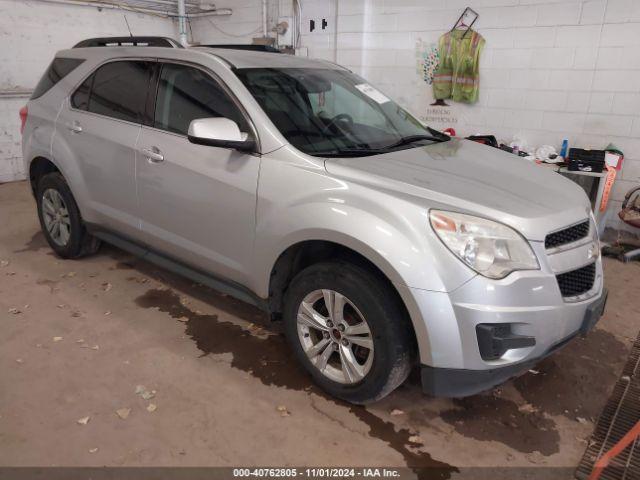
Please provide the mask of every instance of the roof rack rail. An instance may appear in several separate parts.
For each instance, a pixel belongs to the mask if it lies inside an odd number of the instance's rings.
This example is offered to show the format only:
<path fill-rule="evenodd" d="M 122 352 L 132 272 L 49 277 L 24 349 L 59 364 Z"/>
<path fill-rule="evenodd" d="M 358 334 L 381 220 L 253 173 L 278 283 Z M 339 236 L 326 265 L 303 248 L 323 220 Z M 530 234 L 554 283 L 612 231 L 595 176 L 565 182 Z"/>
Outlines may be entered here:
<path fill-rule="evenodd" d="M 84 40 L 75 45 L 73 48 L 101 47 L 124 46 L 141 46 L 158 47 L 185 48 L 176 41 L 167 37 L 145 36 L 131 36 L 127 37 L 109 37 L 93 38 Z"/>
<path fill-rule="evenodd" d="M 202 44 L 204 45 L 197 45 L 201 47 L 212 48 L 227 49 L 242 50 L 257 51 L 261 52 L 278 53 L 282 53 L 281 51 L 271 46 L 267 45 L 245 44 Z"/>

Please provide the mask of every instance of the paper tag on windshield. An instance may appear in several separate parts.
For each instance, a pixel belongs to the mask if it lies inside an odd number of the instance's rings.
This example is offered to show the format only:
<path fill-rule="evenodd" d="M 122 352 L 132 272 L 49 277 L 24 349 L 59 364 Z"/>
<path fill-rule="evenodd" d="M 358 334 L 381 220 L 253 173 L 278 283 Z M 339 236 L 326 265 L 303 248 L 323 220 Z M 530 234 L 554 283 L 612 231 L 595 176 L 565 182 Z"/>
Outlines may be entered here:
<path fill-rule="evenodd" d="M 385 95 L 370 85 L 368 84 L 359 84 L 354 87 L 366 95 L 377 103 L 381 104 L 391 101 Z"/>

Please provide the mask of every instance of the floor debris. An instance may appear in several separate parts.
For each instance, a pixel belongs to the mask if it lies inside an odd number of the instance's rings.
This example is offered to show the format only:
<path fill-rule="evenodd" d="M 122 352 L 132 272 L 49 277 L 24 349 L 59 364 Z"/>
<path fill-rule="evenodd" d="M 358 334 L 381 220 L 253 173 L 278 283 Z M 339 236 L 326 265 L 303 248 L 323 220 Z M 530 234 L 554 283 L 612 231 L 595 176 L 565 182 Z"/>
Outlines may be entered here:
<path fill-rule="evenodd" d="M 157 405 L 153 403 L 150 403 L 146 408 L 147 411 L 153 413 L 151 412 L 155 412 L 157 409 Z"/>
<path fill-rule="evenodd" d="M 61 336 L 56 336 L 52 338 L 53 343 L 54 342 L 58 342 L 63 340 L 63 337 Z"/>
<path fill-rule="evenodd" d="M 291 415 L 286 406 L 283 405 L 279 405 L 276 409 L 280 414 L 281 417 L 287 417 Z"/>
<path fill-rule="evenodd" d="M 546 461 L 544 455 L 540 452 L 536 450 L 536 451 L 526 454 L 525 456 L 528 461 L 534 464 L 542 464 L 546 463 Z"/>
<path fill-rule="evenodd" d="M 138 395 L 145 400 L 149 400 L 155 397 L 156 391 L 154 390 L 147 390 L 145 386 L 143 385 L 137 385 L 135 389 L 135 394 Z"/>
<path fill-rule="evenodd" d="M 8 313 L 11 314 L 16 315 L 22 313 L 18 308 L 13 307 L 8 309 Z"/>
<path fill-rule="evenodd" d="M 520 412 L 527 413 L 533 413 L 537 412 L 537 410 L 534 406 L 529 403 L 525 403 L 525 404 L 519 406 L 518 409 Z"/>
<path fill-rule="evenodd" d="M 131 409 L 129 408 L 122 408 L 115 411 L 118 417 L 124 420 L 125 419 L 127 419 L 131 411 Z"/>
<path fill-rule="evenodd" d="M 80 425 L 87 425 L 90 419 L 90 416 L 86 416 L 77 420 L 77 423 Z"/>
<path fill-rule="evenodd" d="M 398 416 L 403 415 L 406 413 L 402 410 L 398 409 L 393 409 L 390 413 L 391 416 Z"/>

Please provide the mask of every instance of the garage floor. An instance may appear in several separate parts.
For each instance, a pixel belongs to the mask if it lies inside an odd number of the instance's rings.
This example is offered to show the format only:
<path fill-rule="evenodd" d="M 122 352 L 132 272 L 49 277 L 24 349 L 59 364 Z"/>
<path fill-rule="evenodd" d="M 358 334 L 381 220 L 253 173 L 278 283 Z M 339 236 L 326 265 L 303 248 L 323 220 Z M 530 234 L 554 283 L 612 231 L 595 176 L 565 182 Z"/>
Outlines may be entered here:
<path fill-rule="evenodd" d="M 63 261 L 52 254 L 41 233 L 26 182 L 0 185 L 0 411 L 0 466 L 168 465 L 229 466 L 268 465 L 497 466 L 574 466 L 578 464 L 599 413 L 617 379 L 639 326 L 640 304 L 638 284 L 640 265 L 605 260 L 607 285 L 611 292 L 606 315 L 588 338 L 576 340 L 529 373 L 491 393 L 463 400 L 434 399 L 422 395 L 415 377 L 380 403 L 365 408 L 346 405 L 318 392 L 294 362 L 278 330 L 258 310 L 138 260 L 108 245 L 96 256 L 78 261 Z M 135 388 L 140 385 L 156 396 L 145 401 Z M 147 409 L 150 403 L 158 408 L 151 413 Z M 90 416 L 85 426 L 76 422 Z"/>

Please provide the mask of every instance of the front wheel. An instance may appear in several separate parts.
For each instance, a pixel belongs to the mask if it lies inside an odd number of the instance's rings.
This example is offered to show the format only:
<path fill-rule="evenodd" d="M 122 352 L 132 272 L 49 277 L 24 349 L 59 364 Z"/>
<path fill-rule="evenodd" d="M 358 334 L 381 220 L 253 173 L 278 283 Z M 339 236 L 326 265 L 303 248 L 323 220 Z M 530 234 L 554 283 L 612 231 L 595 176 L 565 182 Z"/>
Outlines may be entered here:
<path fill-rule="evenodd" d="M 344 262 L 331 262 L 311 266 L 299 273 L 292 281 L 285 299 L 285 327 L 288 339 L 297 357 L 321 388 L 336 397 L 358 404 L 368 403 L 382 398 L 392 391 L 406 379 L 410 371 L 413 348 L 412 331 L 405 313 L 391 287 L 376 275 L 363 268 Z"/>

